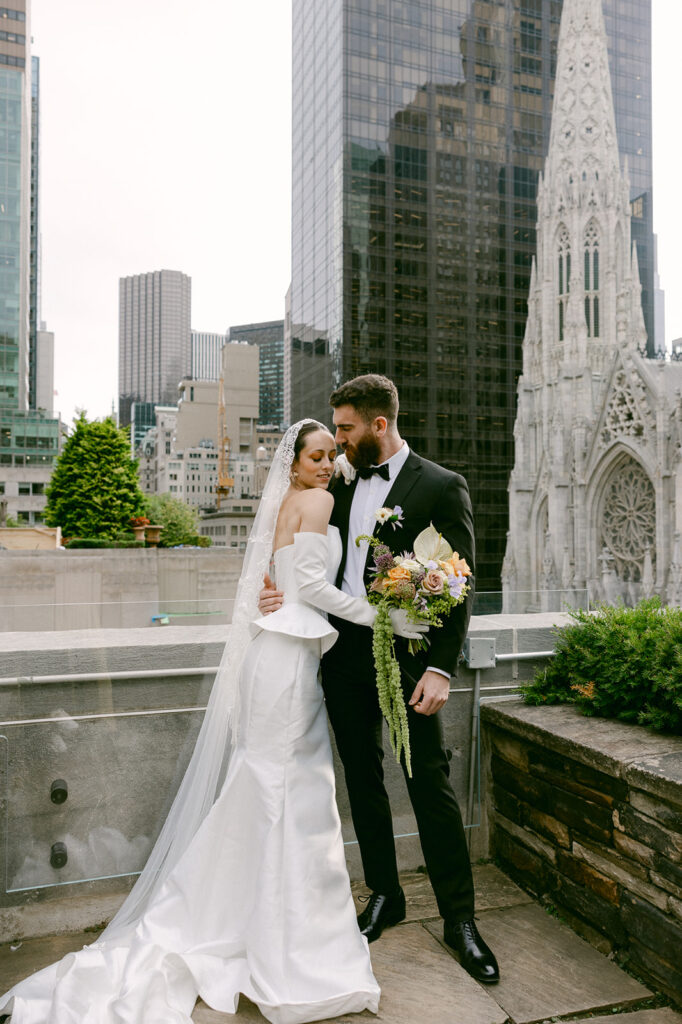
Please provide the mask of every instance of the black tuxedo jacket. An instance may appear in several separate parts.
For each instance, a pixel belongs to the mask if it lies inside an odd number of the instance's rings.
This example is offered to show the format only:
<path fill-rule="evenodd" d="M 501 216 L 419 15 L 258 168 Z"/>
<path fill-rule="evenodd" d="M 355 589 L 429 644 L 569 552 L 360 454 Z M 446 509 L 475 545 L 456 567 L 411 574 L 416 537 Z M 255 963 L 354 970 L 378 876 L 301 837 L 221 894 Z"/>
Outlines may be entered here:
<path fill-rule="evenodd" d="M 395 554 L 413 550 L 415 537 L 431 523 L 468 564 L 473 574 L 469 579 L 470 591 L 465 601 L 444 618 L 442 628 L 431 629 L 428 635 L 430 642 L 428 650 L 417 655 L 423 671 L 429 665 L 454 675 L 466 635 L 473 602 L 475 563 L 475 548 L 473 518 L 468 488 L 463 477 L 417 455 L 412 450 L 392 485 L 385 502 L 386 507 L 400 506 L 403 511 L 403 523 L 395 529 L 388 523 L 375 525 L 374 535 Z M 342 476 L 333 479 L 334 506 L 330 522 L 340 530 L 343 543 L 343 554 L 337 578 L 337 586 L 341 585 L 347 556 L 347 545 L 355 540 L 348 537 L 350 509 L 358 478 L 348 485 Z M 396 640 L 396 650 L 401 664 L 407 656 L 407 641 Z M 368 553 L 365 569 L 366 584 L 372 580 L 369 570 L 373 563 Z"/>

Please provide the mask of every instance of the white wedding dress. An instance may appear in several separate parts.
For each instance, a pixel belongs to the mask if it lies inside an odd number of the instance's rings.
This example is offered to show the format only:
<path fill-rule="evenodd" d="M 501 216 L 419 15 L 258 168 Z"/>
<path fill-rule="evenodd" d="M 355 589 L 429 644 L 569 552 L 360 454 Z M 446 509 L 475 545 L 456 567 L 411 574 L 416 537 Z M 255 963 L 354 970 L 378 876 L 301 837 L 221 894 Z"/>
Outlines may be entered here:
<path fill-rule="evenodd" d="M 365 601 L 343 595 L 331 585 L 342 553 L 339 532 L 330 526 L 328 535 L 297 534 L 295 543 L 275 553 L 275 573 L 286 600 L 279 612 L 255 621 L 239 680 L 238 739 L 221 792 L 190 844 L 128 935 L 94 943 L 22 981 L 0 999 L 0 1014 L 12 1011 L 11 1024 L 188 1024 L 198 995 L 215 1010 L 234 1014 L 241 992 L 255 1003 L 272 1024 L 300 1024 L 367 1009 L 377 1012 L 380 992 L 372 973 L 367 943 L 357 928 L 335 799 L 332 755 L 318 671 L 320 655 L 336 641 L 336 632 L 315 608 L 327 608 L 364 622 L 373 615 Z"/>

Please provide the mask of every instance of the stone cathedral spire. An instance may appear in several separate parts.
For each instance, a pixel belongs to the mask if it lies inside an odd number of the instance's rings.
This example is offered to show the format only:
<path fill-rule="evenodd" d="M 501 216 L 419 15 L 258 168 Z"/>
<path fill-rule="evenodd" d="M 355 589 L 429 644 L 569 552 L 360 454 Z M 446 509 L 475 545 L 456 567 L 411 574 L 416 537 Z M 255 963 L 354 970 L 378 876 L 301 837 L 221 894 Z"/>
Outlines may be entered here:
<path fill-rule="evenodd" d="M 503 572 L 506 609 L 557 608 L 589 590 L 592 599 L 637 599 L 643 587 L 663 592 L 676 526 L 662 524 L 672 505 L 664 493 L 673 474 L 671 442 L 682 419 L 679 397 L 671 404 L 667 397 L 674 376 L 682 386 L 682 366 L 656 367 L 642 357 L 646 343 L 637 255 L 631 239 L 630 183 L 620 162 L 601 0 L 563 0 L 550 143 L 544 171 L 538 185 L 537 256 L 532 269 L 515 430 L 515 464 L 510 481 L 510 529 Z M 655 433 L 665 429 L 665 444 Z"/>
<path fill-rule="evenodd" d="M 601 5 L 593 0 L 564 0 L 564 10 L 560 30 L 554 102 L 546 176 L 556 187 L 565 188 L 582 179 L 582 174 L 618 174 L 620 169 L 606 35 Z"/>

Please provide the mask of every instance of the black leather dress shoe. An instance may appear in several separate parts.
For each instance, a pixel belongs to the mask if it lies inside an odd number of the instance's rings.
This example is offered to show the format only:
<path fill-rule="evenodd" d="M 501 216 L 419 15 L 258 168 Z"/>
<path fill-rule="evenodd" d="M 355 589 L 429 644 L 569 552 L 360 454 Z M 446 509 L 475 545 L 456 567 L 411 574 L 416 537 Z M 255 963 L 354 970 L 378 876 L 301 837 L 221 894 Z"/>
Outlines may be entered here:
<path fill-rule="evenodd" d="M 367 906 L 357 918 L 359 928 L 362 934 L 371 942 L 379 938 L 384 928 L 395 925 L 404 919 L 406 915 L 406 909 L 404 893 L 401 889 L 398 894 L 391 896 L 373 893 L 367 898 Z"/>
<path fill-rule="evenodd" d="M 459 954 L 461 966 L 476 980 L 485 984 L 492 984 L 499 981 L 499 970 L 496 958 L 479 933 L 473 918 L 464 922 L 445 922 L 444 931 L 444 939 L 447 945 Z"/>

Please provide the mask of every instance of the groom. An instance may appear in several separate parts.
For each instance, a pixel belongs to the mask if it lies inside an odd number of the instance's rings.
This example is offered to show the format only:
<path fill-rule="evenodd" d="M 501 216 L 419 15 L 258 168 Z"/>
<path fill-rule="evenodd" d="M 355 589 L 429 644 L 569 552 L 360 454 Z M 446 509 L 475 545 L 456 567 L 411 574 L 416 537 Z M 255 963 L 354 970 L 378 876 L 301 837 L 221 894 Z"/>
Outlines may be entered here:
<path fill-rule="evenodd" d="M 432 522 L 457 553 L 474 569 L 473 514 L 465 479 L 414 454 L 397 431 L 398 393 L 392 380 L 370 373 L 343 384 L 330 396 L 337 441 L 352 468 L 332 484 L 335 502 L 330 522 L 339 528 L 344 546 L 336 585 L 355 596 L 365 595 L 369 583 L 366 541 L 359 548 L 354 541 L 358 535 L 375 533 L 395 554 L 411 550 L 416 536 Z M 492 984 L 500 979 L 496 958 L 479 934 L 474 919 L 474 894 L 471 868 L 460 811 L 449 781 L 449 763 L 437 714 L 448 700 L 451 675 L 456 668 L 470 618 L 473 584 L 470 595 L 445 618 L 442 628 L 431 630 L 428 651 L 411 656 L 405 640 L 395 638 L 408 714 L 413 776 L 405 775 L 427 869 L 444 923 L 444 939 L 459 955 L 462 966 L 478 981 Z M 352 816 L 370 897 L 357 922 L 369 942 L 405 917 L 405 899 L 399 881 L 391 812 L 383 778 L 382 718 L 378 702 L 370 629 L 329 616 L 340 637 L 322 661 L 322 684 L 329 716 L 344 769 Z M 403 519 L 400 528 L 377 524 L 374 512 L 385 506 L 401 508 Z M 276 610 L 279 597 L 266 590 L 261 592 L 261 612 Z"/>

